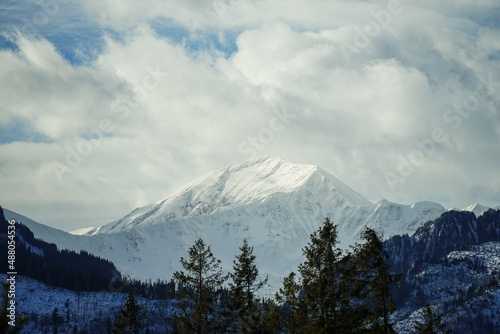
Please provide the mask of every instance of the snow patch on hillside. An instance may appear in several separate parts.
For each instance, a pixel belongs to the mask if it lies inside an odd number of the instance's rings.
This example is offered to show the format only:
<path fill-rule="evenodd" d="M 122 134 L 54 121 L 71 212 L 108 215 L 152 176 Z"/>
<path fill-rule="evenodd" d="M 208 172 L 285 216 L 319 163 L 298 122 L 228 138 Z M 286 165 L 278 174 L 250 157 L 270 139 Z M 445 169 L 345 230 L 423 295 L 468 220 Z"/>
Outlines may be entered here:
<path fill-rule="evenodd" d="M 22 333 L 37 333 L 52 332 L 53 327 L 49 324 L 52 313 L 56 307 L 64 322 L 59 328 L 59 332 L 72 333 L 75 324 L 79 330 L 89 333 L 95 332 L 96 328 L 105 331 L 104 327 L 113 323 L 119 311 L 125 303 L 128 293 L 104 291 L 96 292 L 76 292 L 47 285 L 30 278 L 18 275 L 16 279 L 16 317 L 24 316 L 29 318 L 28 324 L 23 329 Z M 167 324 L 165 317 L 172 313 L 174 308 L 171 300 L 152 300 L 136 297 L 136 301 L 143 307 L 143 313 L 148 317 L 144 320 L 151 325 L 150 329 L 165 333 Z M 0 280 L 4 282 L 7 278 L 6 274 L 0 274 Z M 154 321 L 147 321 L 155 317 Z M 69 321 L 66 320 L 69 314 Z"/>

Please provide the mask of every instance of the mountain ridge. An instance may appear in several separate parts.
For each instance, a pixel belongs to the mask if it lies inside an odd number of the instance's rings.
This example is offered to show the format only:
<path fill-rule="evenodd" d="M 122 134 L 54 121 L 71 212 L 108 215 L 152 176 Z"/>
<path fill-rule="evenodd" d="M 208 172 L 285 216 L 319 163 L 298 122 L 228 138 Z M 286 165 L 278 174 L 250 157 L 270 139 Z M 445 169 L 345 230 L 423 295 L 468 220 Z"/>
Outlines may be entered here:
<path fill-rule="evenodd" d="M 388 253 L 392 273 L 403 273 L 403 280 L 393 287 L 393 293 L 398 309 L 393 317 L 400 332 L 411 333 L 411 321 L 426 304 L 430 304 L 441 313 L 446 323 L 453 324 L 454 331 L 461 333 L 498 333 L 500 318 L 497 311 L 500 305 L 500 256 L 500 210 L 490 209 L 477 217 L 473 211 L 450 211 L 443 213 L 440 217 L 421 226 L 412 236 L 404 235 L 394 236 L 384 242 L 384 247 Z"/>
<path fill-rule="evenodd" d="M 134 210 L 123 218 L 89 231 L 84 235 L 92 235 L 100 233 L 114 233 L 136 227 L 168 222 L 172 220 L 211 214 L 216 212 L 229 210 L 236 207 L 264 200 L 277 193 L 290 193 L 299 190 L 308 183 L 312 183 L 310 189 L 328 182 L 332 191 L 336 190 L 341 198 L 349 204 L 359 206 L 370 206 L 374 205 L 336 178 L 318 166 L 290 163 L 279 157 L 266 156 L 255 160 L 225 167 L 206 174 L 190 182 L 160 201 Z"/>
<path fill-rule="evenodd" d="M 320 167 L 311 165 L 289 163 L 278 157 L 267 156 L 262 158 L 228 166 L 201 176 L 160 201 L 134 210 L 120 219 L 93 230 L 85 235 L 75 235 L 34 224 L 37 236 L 60 247 L 78 251 L 83 250 L 112 261 L 120 271 L 131 278 L 146 279 L 168 279 L 175 271 L 180 269 L 179 259 L 185 256 L 188 248 L 200 237 L 211 246 L 215 256 L 222 260 L 224 269 L 230 272 L 234 256 L 245 239 L 254 246 L 257 263 L 263 275 L 269 275 L 270 291 L 281 284 L 281 280 L 302 261 L 302 248 L 309 242 L 309 236 L 321 226 L 325 218 L 329 217 L 338 227 L 340 246 L 345 248 L 359 240 L 359 233 L 366 225 L 373 228 L 388 238 L 396 234 L 411 234 L 421 225 L 440 216 L 445 210 L 439 203 L 425 202 L 403 205 L 386 201 L 372 203 Z"/>

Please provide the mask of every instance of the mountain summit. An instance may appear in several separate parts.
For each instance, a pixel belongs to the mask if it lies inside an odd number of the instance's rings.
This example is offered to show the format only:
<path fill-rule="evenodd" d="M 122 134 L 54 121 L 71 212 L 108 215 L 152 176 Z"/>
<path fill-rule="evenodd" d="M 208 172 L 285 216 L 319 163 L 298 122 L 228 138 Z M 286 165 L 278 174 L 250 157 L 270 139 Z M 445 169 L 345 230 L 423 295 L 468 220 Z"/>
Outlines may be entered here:
<path fill-rule="evenodd" d="M 325 201 L 337 207 L 342 206 L 373 206 L 370 202 L 343 183 L 317 166 L 291 163 L 286 161 L 279 157 L 267 156 L 259 159 L 230 166 L 209 173 L 191 182 L 164 199 L 150 205 L 135 210 L 123 218 L 96 229 L 87 232 L 86 236 L 98 233 L 116 233 L 130 229 L 164 223 L 174 220 L 213 214 L 222 212 L 256 203 L 263 203 L 279 196 L 293 197 L 293 195 L 304 195 L 299 198 L 306 201 L 314 200 L 319 203 Z"/>

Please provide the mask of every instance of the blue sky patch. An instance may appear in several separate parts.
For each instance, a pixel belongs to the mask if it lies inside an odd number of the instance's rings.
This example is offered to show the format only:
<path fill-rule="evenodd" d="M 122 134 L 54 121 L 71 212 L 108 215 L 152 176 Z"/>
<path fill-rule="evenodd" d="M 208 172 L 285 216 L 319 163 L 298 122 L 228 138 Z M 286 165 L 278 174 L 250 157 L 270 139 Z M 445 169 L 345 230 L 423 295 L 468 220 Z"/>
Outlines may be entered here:
<path fill-rule="evenodd" d="M 6 144 L 14 142 L 19 142 L 50 143 L 51 141 L 49 138 L 42 134 L 33 130 L 27 123 L 20 120 L 13 120 L 6 124 L 0 124 L 0 144 Z"/>
<path fill-rule="evenodd" d="M 59 53 L 73 65 L 78 65 L 93 60 L 102 51 L 103 43 L 103 31 L 83 14 L 76 3 L 60 4 L 56 7 L 43 7 L 35 3 L 28 1 L 19 2 L 10 0 L 0 2 L 0 30 L 4 35 L 0 40 L 0 48 L 16 50 L 16 44 L 12 41 L 17 31 L 30 38 L 46 39 L 55 46 Z"/>
<path fill-rule="evenodd" d="M 181 45 L 186 48 L 188 52 L 194 52 L 214 49 L 224 53 L 226 58 L 228 58 L 237 51 L 236 40 L 240 32 L 232 31 L 227 31 L 221 32 L 222 36 L 222 41 L 217 32 L 204 30 L 196 31 L 190 31 L 184 27 L 160 20 L 157 20 L 151 24 L 151 26 L 159 36 L 166 37 L 175 43 Z"/>

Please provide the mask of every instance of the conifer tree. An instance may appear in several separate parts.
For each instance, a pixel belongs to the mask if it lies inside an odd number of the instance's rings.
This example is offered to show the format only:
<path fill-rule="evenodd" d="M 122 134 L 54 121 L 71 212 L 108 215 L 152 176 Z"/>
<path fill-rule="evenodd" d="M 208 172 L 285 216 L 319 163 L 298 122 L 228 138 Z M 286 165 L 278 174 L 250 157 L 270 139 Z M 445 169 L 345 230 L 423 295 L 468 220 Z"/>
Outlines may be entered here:
<path fill-rule="evenodd" d="M 53 311 L 50 320 L 51 318 L 51 324 L 53 327 L 53 334 L 57 334 L 58 332 L 59 327 L 64 321 L 63 317 L 60 315 L 57 307 L 55 307 Z"/>
<path fill-rule="evenodd" d="M 401 275 L 394 275 L 389 272 L 390 266 L 387 262 L 388 254 L 384 248 L 382 239 L 372 228 L 366 228 L 362 231 L 361 236 L 366 242 L 361 245 L 356 245 L 355 250 L 356 262 L 358 269 L 359 280 L 365 284 L 364 295 L 370 308 L 370 313 L 367 320 L 369 325 L 368 332 L 375 333 L 385 333 L 383 334 L 395 333 L 389 321 L 389 315 L 395 311 L 395 305 L 390 290 L 391 285 L 395 283 L 401 279 Z"/>
<path fill-rule="evenodd" d="M 202 239 L 198 239 L 195 243 L 188 251 L 189 256 L 188 260 L 181 258 L 180 262 L 185 271 L 176 271 L 173 276 L 179 287 L 177 293 L 179 304 L 178 314 L 176 315 L 177 325 L 183 333 L 203 333 L 220 331 L 220 327 L 223 323 L 217 304 L 216 294 L 222 289 L 222 284 L 227 278 L 223 273 L 220 265 L 221 261 L 215 258 L 209 246 L 206 245 Z"/>
<path fill-rule="evenodd" d="M 451 333 L 451 330 L 445 330 L 445 326 L 442 322 L 440 317 L 436 316 L 431 306 L 427 304 L 421 311 L 421 314 L 423 318 L 424 322 L 415 321 L 414 327 L 418 334 L 446 334 Z"/>
<path fill-rule="evenodd" d="M 65 306 L 66 310 L 66 322 L 69 322 L 70 320 L 70 315 L 69 306 L 70 304 L 69 299 L 66 299 L 64 306 Z"/>
<path fill-rule="evenodd" d="M 300 333 L 300 330 L 302 326 L 307 320 L 301 312 L 302 308 L 301 307 L 302 300 L 300 298 L 301 287 L 296 280 L 296 274 L 292 271 L 288 276 L 283 279 L 283 285 L 276 294 L 275 298 L 277 305 L 273 305 L 270 312 L 273 313 L 279 328 L 283 333 L 292 334 Z"/>
<path fill-rule="evenodd" d="M 309 320 L 307 331 L 317 333 L 330 333 L 346 331 L 347 321 L 343 315 L 345 307 L 349 307 L 349 302 L 345 299 L 347 295 L 345 292 L 346 286 L 343 282 L 345 273 L 344 271 L 345 267 L 342 262 L 342 252 L 337 246 L 338 242 L 337 226 L 332 223 L 327 217 L 322 227 L 311 235 L 311 239 L 307 246 L 303 249 L 303 253 L 306 258 L 305 262 L 299 266 L 299 271 L 301 275 L 302 285 L 304 296 L 304 300 L 302 312 L 306 312 Z"/>
<path fill-rule="evenodd" d="M 240 250 L 241 252 L 233 262 L 233 273 L 230 275 L 233 281 L 230 285 L 230 293 L 231 307 L 237 314 L 241 332 L 246 333 L 254 332 L 259 325 L 261 316 L 258 312 L 258 300 L 256 300 L 255 293 L 267 283 L 267 277 L 264 279 L 259 279 L 259 272 L 255 262 L 256 257 L 253 253 L 253 246 L 249 246 L 246 238 Z"/>
<path fill-rule="evenodd" d="M 261 333 L 286 333 L 283 327 L 284 322 L 281 307 L 282 306 L 277 304 L 273 299 L 269 300 L 267 305 L 268 311 L 263 318 L 262 323 L 262 328 Z"/>
<path fill-rule="evenodd" d="M 130 290 L 126 301 L 124 307 L 120 311 L 117 320 L 113 326 L 113 333 L 119 334 L 126 333 L 131 333 L 135 334 L 139 332 L 142 327 L 141 321 L 143 316 L 140 313 L 140 306 L 135 299 L 133 290 Z"/>

